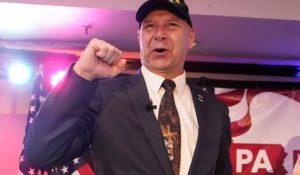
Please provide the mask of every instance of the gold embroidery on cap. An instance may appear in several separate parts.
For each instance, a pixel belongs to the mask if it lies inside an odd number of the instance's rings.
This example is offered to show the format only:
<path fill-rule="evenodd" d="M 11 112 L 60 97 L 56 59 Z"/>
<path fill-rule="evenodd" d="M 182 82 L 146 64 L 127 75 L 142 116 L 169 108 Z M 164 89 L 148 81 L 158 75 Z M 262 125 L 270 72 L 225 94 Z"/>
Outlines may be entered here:
<path fill-rule="evenodd" d="M 174 3 L 181 4 L 180 0 L 169 0 L 169 2 Z"/>

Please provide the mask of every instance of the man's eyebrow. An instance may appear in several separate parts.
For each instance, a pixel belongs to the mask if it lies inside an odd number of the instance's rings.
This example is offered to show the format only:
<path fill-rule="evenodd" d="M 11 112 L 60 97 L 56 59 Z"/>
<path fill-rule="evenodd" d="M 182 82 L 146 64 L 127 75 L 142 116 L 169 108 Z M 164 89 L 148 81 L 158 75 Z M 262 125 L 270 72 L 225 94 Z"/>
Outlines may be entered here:
<path fill-rule="evenodd" d="M 172 18 L 167 20 L 169 22 L 181 22 L 183 20 L 179 18 Z"/>
<path fill-rule="evenodd" d="M 173 18 L 175 17 L 169 19 L 166 21 L 180 21 L 179 18 Z"/>
<path fill-rule="evenodd" d="M 178 22 L 182 21 L 178 18 L 169 18 L 171 19 L 167 19 L 166 22 Z M 150 23 L 154 21 L 150 19 L 146 19 L 142 22 L 145 23 Z"/>
<path fill-rule="evenodd" d="M 150 23 L 154 21 L 150 19 L 146 19 L 141 23 Z"/>

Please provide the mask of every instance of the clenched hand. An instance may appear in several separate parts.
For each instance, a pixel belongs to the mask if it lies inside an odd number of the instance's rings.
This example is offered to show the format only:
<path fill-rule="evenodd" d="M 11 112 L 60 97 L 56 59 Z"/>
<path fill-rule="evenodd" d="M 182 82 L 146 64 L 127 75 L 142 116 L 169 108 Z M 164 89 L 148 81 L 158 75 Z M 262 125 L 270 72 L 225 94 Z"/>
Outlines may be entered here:
<path fill-rule="evenodd" d="M 73 68 L 75 72 L 76 73 L 83 78 L 84 78 L 91 81 L 92 80 L 100 78 L 106 78 L 113 77 L 125 70 L 126 60 L 123 58 L 121 58 L 122 51 L 121 51 L 114 46 L 102 40 L 94 39 L 92 39 L 87 46 L 83 52 Z"/>

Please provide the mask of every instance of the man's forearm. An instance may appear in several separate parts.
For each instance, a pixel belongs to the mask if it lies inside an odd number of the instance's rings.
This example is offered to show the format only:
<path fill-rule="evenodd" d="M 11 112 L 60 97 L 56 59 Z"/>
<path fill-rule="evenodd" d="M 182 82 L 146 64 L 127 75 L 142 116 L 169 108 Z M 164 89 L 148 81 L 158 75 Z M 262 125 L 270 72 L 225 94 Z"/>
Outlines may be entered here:
<path fill-rule="evenodd" d="M 30 128 L 28 136 L 25 145 L 25 151 L 31 164 L 34 166 L 45 169 L 49 169 L 60 164 L 67 162 L 78 156 L 78 152 L 83 152 L 89 141 L 90 129 L 93 124 L 93 116 L 90 115 L 87 109 L 97 87 L 97 83 L 93 82 L 89 82 L 75 75 L 74 72 L 69 72 L 65 80 L 52 90 L 45 101 L 42 105 Z"/>

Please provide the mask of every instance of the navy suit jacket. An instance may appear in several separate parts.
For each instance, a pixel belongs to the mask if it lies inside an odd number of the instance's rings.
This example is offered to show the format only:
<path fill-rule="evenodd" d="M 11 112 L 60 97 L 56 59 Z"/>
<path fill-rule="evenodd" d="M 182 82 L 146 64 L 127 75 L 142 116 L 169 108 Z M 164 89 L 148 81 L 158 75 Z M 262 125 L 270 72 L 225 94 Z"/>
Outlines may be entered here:
<path fill-rule="evenodd" d="M 97 82 L 90 82 L 81 78 L 70 71 L 66 78 L 56 87 L 51 92 L 41 107 L 31 127 L 25 146 L 26 153 L 31 163 L 37 167 L 48 169 L 67 162 L 82 154 L 86 149 L 90 149 L 92 164 L 97 175 L 172 175 L 172 169 L 163 141 L 159 124 L 152 110 L 145 108 L 150 101 L 145 82 L 141 73 Z M 199 126 L 199 132 L 194 154 L 188 175 L 210 175 L 217 174 L 222 175 L 231 174 L 232 170 L 229 151 L 231 141 L 230 124 L 227 107 L 220 101 L 196 85 L 190 85 Z"/>

